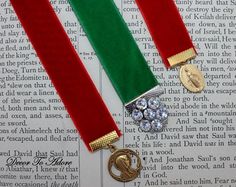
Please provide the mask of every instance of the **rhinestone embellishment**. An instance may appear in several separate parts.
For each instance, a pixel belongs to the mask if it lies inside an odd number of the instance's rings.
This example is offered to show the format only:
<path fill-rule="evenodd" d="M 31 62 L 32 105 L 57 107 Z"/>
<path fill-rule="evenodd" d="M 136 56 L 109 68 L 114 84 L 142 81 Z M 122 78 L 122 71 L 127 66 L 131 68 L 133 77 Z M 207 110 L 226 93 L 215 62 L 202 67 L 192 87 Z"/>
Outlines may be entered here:
<path fill-rule="evenodd" d="M 140 98 L 135 102 L 131 115 L 132 119 L 134 120 L 136 124 L 139 124 L 140 129 L 145 132 L 158 132 L 162 130 L 164 128 L 168 121 L 168 116 L 169 114 L 167 110 L 165 105 L 160 101 L 159 97 L 153 97 L 149 98 Z"/>
<path fill-rule="evenodd" d="M 137 109 L 143 110 L 147 108 L 147 102 L 145 98 L 141 98 L 136 101 L 136 105 Z"/>
<path fill-rule="evenodd" d="M 144 117 L 148 120 L 153 120 L 154 119 L 156 115 L 155 111 L 149 108 L 145 110 L 144 113 Z"/>
<path fill-rule="evenodd" d="M 160 106 L 160 102 L 159 98 L 155 97 L 153 97 L 149 99 L 148 102 L 148 107 L 155 110 L 156 109 Z"/>
<path fill-rule="evenodd" d="M 163 121 L 167 120 L 168 116 L 168 112 L 166 111 L 161 111 L 160 114 L 161 120 Z"/>
<path fill-rule="evenodd" d="M 138 121 L 142 120 L 143 118 L 143 114 L 140 110 L 136 109 L 133 110 L 131 115 L 133 120 Z"/>
<path fill-rule="evenodd" d="M 156 119 L 152 121 L 151 124 L 153 130 L 156 131 L 161 131 L 163 127 L 163 124 L 158 120 Z"/>
<path fill-rule="evenodd" d="M 142 131 L 147 132 L 151 130 L 151 125 L 149 121 L 147 120 L 142 120 L 140 123 L 140 127 Z"/>

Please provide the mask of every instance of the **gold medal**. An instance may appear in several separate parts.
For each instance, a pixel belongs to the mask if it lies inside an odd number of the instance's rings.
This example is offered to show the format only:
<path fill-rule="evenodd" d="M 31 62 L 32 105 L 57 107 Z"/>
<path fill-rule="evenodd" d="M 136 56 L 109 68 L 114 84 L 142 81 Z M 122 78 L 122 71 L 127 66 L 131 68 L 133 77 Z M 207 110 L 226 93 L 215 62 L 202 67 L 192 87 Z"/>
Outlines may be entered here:
<path fill-rule="evenodd" d="M 110 157 L 108 164 L 108 170 L 111 176 L 116 180 L 122 182 L 126 182 L 131 181 L 135 179 L 139 176 L 141 169 L 142 169 L 141 160 L 136 152 L 133 151 L 128 149 L 118 149 L 114 146 L 112 145 L 108 145 L 109 148 L 112 153 L 112 154 Z M 135 163 L 136 163 L 134 168 L 132 165 L 132 162 Z"/>
<path fill-rule="evenodd" d="M 180 71 L 180 79 L 185 88 L 186 88 L 190 91 L 196 93 L 196 92 L 200 92 L 204 89 L 205 85 L 204 77 L 203 76 L 200 70 L 195 66 L 191 64 L 186 64 L 182 65 L 181 64 L 186 63 L 187 61 L 192 59 L 196 57 L 197 54 L 196 53 L 194 48 L 190 48 L 186 50 L 172 56 L 168 58 L 168 61 L 170 65 L 170 67 L 174 67 L 178 65 L 180 65 L 181 65 L 181 66 Z"/>
<path fill-rule="evenodd" d="M 119 139 L 119 137 L 116 132 L 117 131 L 112 131 L 112 132 L 105 135 L 97 139 L 89 144 L 91 148 L 92 152 L 101 149 L 108 149 L 110 150 L 112 154 L 108 162 L 108 170 L 111 176 L 116 180 L 122 182 L 126 182 L 131 181 L 135 179 L 139 176 L 141 169 L 142 169 L 141 160 L 136 152 L 133 151 L 128 149 L 118 149 L 113 145 L 111 144 L 113 143 Z M 134 163 L 136 163 L 136 165 L 134 168 Z"/>
<path fill-rule="evenodd" d="M 205 85 L 203 74 L 201 72 L 195 65 L 189 64 L 184 64 L 180 69 L 180 79 L 184 86 L 190 91 L 196 93 L 196 92 L 200 92 L 204 89 Z"/>

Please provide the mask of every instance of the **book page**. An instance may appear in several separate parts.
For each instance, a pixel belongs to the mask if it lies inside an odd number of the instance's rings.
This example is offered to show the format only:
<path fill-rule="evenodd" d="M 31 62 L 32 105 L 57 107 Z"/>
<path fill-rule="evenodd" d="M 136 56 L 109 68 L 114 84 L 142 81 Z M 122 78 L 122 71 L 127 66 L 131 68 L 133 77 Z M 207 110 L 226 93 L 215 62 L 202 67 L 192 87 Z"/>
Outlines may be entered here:
<path fill-rule="evenodd" d="M 236 1 L 223 0 L 219 1 L 203 0 L 176 0 L 177 5 L 198 52 L 197 58 L 188 62 L 198 66 L 203 73 L 206 81 L 206 86 L 203 92 L 195 94 L 189 92 L 181 85 L 178 74 L 179 67 L 167 70 L 164 65 L 151 38 L 149 31 L 134 1 L 130 0 L 115 1 L 124 19 L 133 35 L 149 66 L 161 84 L 165 93 L 161 97 L 162 101 L 166 103 L 170 113 L 168 126 L 163 132 L 155 134 L 145 133 L 140 131 L 124 108 L 99 62 L 84 32 L 66 0 L 50 1 L 69 37 L 119 127 L 124 134 L 115 145 L 120 148 L 129 148 L 138 152 L 142 160 L 143 168 L 139 177 L 134 181 L 123 183 L 118 182 L 111 178 L 107 170 L 107 164 L 110 154 L 109 150 L 104 150 L 93 153 L 88 152 L 59 97 L 46 73 L 14 12 L 9 0 L 0 1 L 0 146 L 0 186 L 21 187 L 90 187 L 94 186 L 99 187 L 137 187 L 152 186 L 199 187 L 203 186 L 222 187 L 236 186 L 236 81 Z"/>

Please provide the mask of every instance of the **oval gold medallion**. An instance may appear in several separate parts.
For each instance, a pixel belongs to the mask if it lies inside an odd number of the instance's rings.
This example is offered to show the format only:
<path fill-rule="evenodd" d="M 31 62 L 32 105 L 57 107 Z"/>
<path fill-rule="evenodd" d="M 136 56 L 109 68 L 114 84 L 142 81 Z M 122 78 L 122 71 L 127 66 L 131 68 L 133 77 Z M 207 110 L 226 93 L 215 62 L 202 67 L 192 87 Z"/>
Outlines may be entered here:
<path fill-rule="evenodd" d="M 108 169 L 110 174 L 114 179 L 118 181 L 125 182 L 131 181 L 138 177 L 139 173 L 142 168 L 141 164 L 141 160 L 136 152 L 133 151 L 128 149 L 121 149 L 119 150 L 115 150 L 112 154 L 109 160 L 108 165 Z M 135 166 L 132 166 L 132 159 L 135 159 L 133 163 L 136 163 Z"/>
<path fill-rule="evenodd" d="M 199 69 L 194 65 L 190 64 L 184 64 L 180 69 L 180 79 L 182 83 L 189 91 L 194 92 L 201 92 L 204 88 L 205 87 L 205 83 L 203 75 Z"/>

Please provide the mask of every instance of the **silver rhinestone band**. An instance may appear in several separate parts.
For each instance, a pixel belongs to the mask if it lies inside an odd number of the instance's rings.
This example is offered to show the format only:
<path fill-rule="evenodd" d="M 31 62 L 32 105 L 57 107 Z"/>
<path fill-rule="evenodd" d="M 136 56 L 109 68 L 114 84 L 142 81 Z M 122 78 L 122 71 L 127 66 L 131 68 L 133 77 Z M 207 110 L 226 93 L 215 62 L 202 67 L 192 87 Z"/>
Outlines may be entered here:
<path fill-rule="evenodd" d="M 162 130 L 166 125 L 168 122 L 168 112 L 165 105 L 161 102 L 159 97 L 163 92 L 160 87 L 161 86 L 156 86 L 156 87 L 135 99 L 131 102 L 125 105 L 126 109 L 130 113 L 132 118 L 142 131 L 147 132 L 158 132 Z"/>

